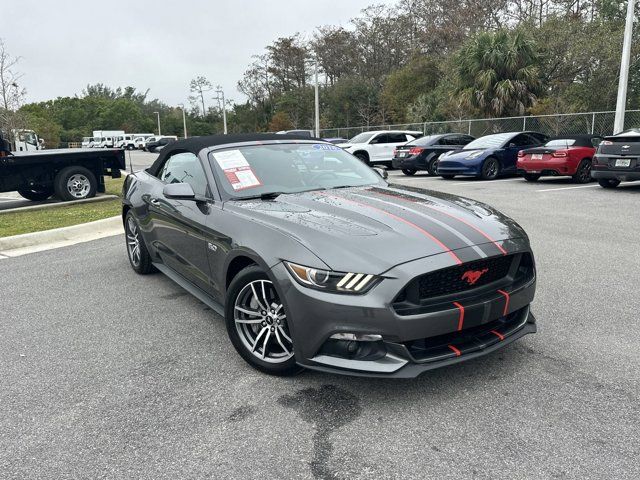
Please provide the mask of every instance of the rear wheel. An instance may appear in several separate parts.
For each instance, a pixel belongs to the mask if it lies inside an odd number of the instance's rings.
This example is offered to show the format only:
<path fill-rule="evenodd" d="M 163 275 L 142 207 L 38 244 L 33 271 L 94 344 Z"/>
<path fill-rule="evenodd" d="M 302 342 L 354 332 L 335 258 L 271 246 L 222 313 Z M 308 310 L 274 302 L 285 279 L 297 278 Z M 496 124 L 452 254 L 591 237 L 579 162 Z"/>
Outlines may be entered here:
<path fill-rule="evenodd" d="M 292 337 L 288 325 L 289 318 L 282 302 L 273 284 L 258 266 L 250 266 L 241 271 L 233 280 L 229 287 L 226 301 L 225 322 L 229 337 L 236 350 L 245 361 L 255 368 L 267 374 L 284 376 L 298 373 L 303 369 L 295 363 Z"/>
<path fill-rule="evenodd" d="M 48 199 L 53 193 L 53 189 L 49 188 L 39 188 L 41 189 L 36 189 L 18 190 L 18 193 L 23 197 L 29 200 L 34 201 L 40 201 Z"/>
<path fill-rule="evenodd" d="M 615 188 L 621 183 L 620 180 L 614 179 L 599 179 L 598 182 L 601 187 L 609 189 Z"/>
<path fill-rule="evenodd" d="M 580 163 L 576 171 L 576 173 L 572 178 L 575 183 L 581 183 L 579 184 L 589 183 L 591 180 L 591 161 L 587 159 L 583 159 Z"/>
<path fill-rule="evenodd" d="M 493 180 L 497 178 L 499 174 L 500 170 L 499 161 L 495 158 L 489 156 L 484 162 L 482 166 L 481 178 L 485 180 Z"/>
<path fill-rule="evenodd" d="M 406 176 L 411 176 L 416 174 L 417 170 L 413 169 L 402 169 L 403 174 L 408 175 Z"/>
<path fill-rule="evenodd" d="M 525 180 L 529 182 L 537 182 L 541 176 L 540 174 L 535 174 L 525 173 L 524 176 Z"/>
<path fill-rule="evenodd" d="M 64 201 L 77 200 L 94 197 L 96 193 L 98 184 L 95 175 L 89 170 L 83 167 L 76 166 L 73 166 L 62 169 L 56 176 L 54 182 L 54 189 L 57 196 Z"/>

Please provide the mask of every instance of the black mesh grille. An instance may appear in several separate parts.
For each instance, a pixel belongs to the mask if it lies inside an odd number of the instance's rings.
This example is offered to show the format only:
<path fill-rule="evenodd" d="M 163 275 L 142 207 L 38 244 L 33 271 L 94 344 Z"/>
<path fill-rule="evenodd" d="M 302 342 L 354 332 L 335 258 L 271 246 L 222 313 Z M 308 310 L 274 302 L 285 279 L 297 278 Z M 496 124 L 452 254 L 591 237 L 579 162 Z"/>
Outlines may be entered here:
<path fill-rule="evenodd" d="M 443 295 L 450 295 L 486 285 L 506 277 L 512 264 L 513 256 L 509 255 L 480 260 L 432 272 L 417 278 L 419 298 L 423 300 Z"/>

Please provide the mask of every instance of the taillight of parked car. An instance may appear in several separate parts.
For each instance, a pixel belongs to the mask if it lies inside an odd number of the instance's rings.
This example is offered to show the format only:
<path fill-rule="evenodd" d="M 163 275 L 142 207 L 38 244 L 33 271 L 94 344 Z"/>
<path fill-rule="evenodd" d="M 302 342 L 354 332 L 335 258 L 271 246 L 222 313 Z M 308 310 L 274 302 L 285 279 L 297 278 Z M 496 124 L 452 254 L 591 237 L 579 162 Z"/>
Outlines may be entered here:
<path fill-rule="evenodd" d="M 416 155 L 421 154 L 424 149 L 416 147 L 409 149 L 409 154 L 412 155 Z"/>
<path fill-rule="evenodd" d="M 564 158 L 568 156 L 568 152 L 565 150 L 560 150 L 552 153 L 552 156 L 556 158 Z"/>

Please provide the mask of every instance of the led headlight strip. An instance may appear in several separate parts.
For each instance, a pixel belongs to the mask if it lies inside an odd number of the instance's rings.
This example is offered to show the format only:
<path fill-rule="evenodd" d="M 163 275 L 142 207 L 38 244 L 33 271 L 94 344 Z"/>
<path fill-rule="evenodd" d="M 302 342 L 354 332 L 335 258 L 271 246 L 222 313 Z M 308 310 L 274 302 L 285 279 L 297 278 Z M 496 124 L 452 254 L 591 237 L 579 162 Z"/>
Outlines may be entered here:
<path fill-rule="evenodd" d="M 370 274 L 347 272 L 336 272 L 308 267 L 285 261 L 285 264 L 292 275 L 298 282 L 306 286 L 313 288 L 341 293 L 363 293 L 373 286 L 378 278 L 374 275 Z"/>

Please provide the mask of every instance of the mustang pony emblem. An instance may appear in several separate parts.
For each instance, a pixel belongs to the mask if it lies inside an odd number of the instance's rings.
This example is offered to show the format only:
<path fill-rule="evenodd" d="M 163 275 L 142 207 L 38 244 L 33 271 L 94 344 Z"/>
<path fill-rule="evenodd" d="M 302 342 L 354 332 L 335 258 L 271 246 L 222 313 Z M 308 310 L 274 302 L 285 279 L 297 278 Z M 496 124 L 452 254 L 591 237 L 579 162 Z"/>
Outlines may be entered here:
<path fill-rule="evenodd" d="M 465 272 L 462 276 L 461 280 L 465 280 L 467 281 L 469 285 L 473 285 L 480 279 L 483 274 L 487 273 L 489 269 L 485 268 L 481 270 L 469 270 Z"/>

